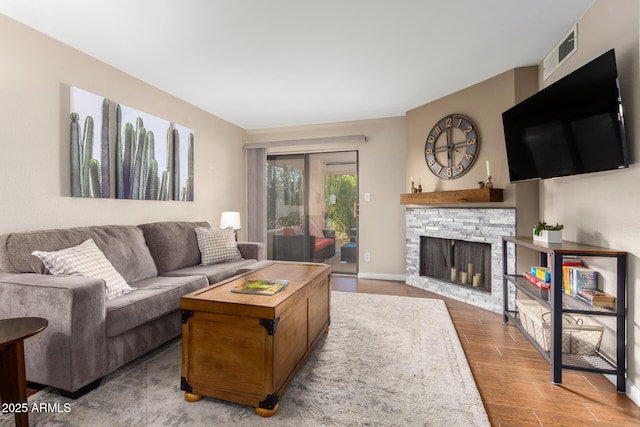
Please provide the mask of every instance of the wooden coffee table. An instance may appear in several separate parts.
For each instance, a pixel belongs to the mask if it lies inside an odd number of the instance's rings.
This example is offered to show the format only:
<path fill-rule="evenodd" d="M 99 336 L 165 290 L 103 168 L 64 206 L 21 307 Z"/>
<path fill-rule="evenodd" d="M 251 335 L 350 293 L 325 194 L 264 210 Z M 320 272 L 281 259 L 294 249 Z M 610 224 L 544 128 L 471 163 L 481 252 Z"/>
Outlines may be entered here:
<path fill-rule="evenodd" d="M 197 401 L 206 396 L 253 406 L 261 416 L 271 416 L 277 412 L 280 398 L 323 334 L 328 332 L 330 317 L 330 267 L 324 264 L 310 263 L 274 262 L 265 267 L 221 282 L 181 297 L 182 321 L 182 371 L 181 386 L 187 401 Z M 291 281 L 285 289 L 272 296 L 236 293 L 230 292 L 233 287 L 251 279 L 276 280 L 284 279 Z"/>

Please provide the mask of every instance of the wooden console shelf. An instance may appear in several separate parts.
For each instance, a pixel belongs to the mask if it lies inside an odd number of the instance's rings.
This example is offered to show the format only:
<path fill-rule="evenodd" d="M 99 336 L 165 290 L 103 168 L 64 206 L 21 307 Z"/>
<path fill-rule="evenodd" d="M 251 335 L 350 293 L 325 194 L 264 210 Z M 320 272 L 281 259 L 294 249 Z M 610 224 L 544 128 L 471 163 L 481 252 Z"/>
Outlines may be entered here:
<path fill-rule="evenodd" d="M 566 241 L 559 244 L 550 244 L 533 241 L 531 237 L 502 236 L 503 260 L 503 323 L 511 322 L 517 327 L 551 365 L 551 379 L 554 384 L 562 384 L 562 369 L 570 369 L 616 375 L 616 385 L 618 393 L 625 393 L 626 387 L 625 371 L 626 365 L 626 320 L 627 252 Z M 564 255 L 575 255 L 581 257 L 607 257 L 616 259 L 616 307 L 612 309 L 589 306 L 574 296 L 564 294 L 562 290 L 562 264 Z M 616 340 L 615 361 L 611 361 L 598 351 L 593 355 L 562 353 L 563 331 L 563 313 L 593 316 L 608 316 L 616 318 L 615 336 Z M 548 309 L 550 313 L 550 348 L 546 351 L 535 338 L 531 336 L 522 323 L 519 311 L 510 305 L 509 296 L 509 287 L 515 287 L 517 291 L 536 301 Z M 541 291 L 514 271 L 509 271 L 507 259 L 508 244 L 533 250 L 540 254 L 540 266 L 546 266 L 552 271 L 550 289 Z"/>
<path fill-rule="evenodd" d="M 503 202 L 503 189 L 488 189 L 474 189 L 462 190 L 442 191 L 422 193 L 409 193 L 400 195 L 400 203 L 404 205 L 413 204 L 420 205 L 443 204 L 471 203 L 494 202 Z"/>

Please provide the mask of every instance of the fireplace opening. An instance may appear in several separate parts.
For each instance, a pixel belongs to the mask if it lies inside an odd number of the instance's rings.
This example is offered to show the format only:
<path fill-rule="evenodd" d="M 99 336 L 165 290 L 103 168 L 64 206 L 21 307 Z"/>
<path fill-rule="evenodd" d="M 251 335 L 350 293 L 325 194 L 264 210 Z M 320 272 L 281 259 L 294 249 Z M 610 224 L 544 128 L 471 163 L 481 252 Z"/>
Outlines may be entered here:
<path fill-rule="evenodd" d="M 491 289 L 491 247 L 488 243 L 420 236 L 420 275 L 444 281 L 490 293 Z"/>

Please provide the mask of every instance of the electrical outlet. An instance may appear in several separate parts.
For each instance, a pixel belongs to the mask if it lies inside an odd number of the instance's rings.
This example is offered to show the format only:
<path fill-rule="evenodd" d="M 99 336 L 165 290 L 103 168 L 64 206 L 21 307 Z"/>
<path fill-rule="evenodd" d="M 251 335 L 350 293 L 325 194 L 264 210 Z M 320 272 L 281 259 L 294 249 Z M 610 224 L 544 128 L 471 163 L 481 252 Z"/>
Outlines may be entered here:
<path fill-rule="evenodd" d="M 370 252 L 365 252 L 364 256 L 364 260 L 367 262 L 370 262 L 371 260 L 371 256 Z"/>

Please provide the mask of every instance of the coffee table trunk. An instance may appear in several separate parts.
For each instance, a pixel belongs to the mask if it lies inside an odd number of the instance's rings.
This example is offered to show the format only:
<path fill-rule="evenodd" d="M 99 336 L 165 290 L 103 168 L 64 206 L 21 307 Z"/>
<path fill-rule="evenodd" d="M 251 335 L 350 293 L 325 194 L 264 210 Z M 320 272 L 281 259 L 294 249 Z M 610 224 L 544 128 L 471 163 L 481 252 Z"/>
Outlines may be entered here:
<path fill-rule="evenodd" d="M 184 296 L 181 300 L 182 318 L 182 373 L 181 386 L 187 401 L 196 401 L 205 396 L 253 406 L 260 415 L 269 416 L 277 412 L 279 399 L 319 340 L 328 329 L 330 318 L 330 267 L 324 264 L 274 262 L 264 268 L 238 276 Z M 271 296 L 234 293 L 230 290 L 248 279 L 289 280 L 289 284 L 283 291 Z"/>

